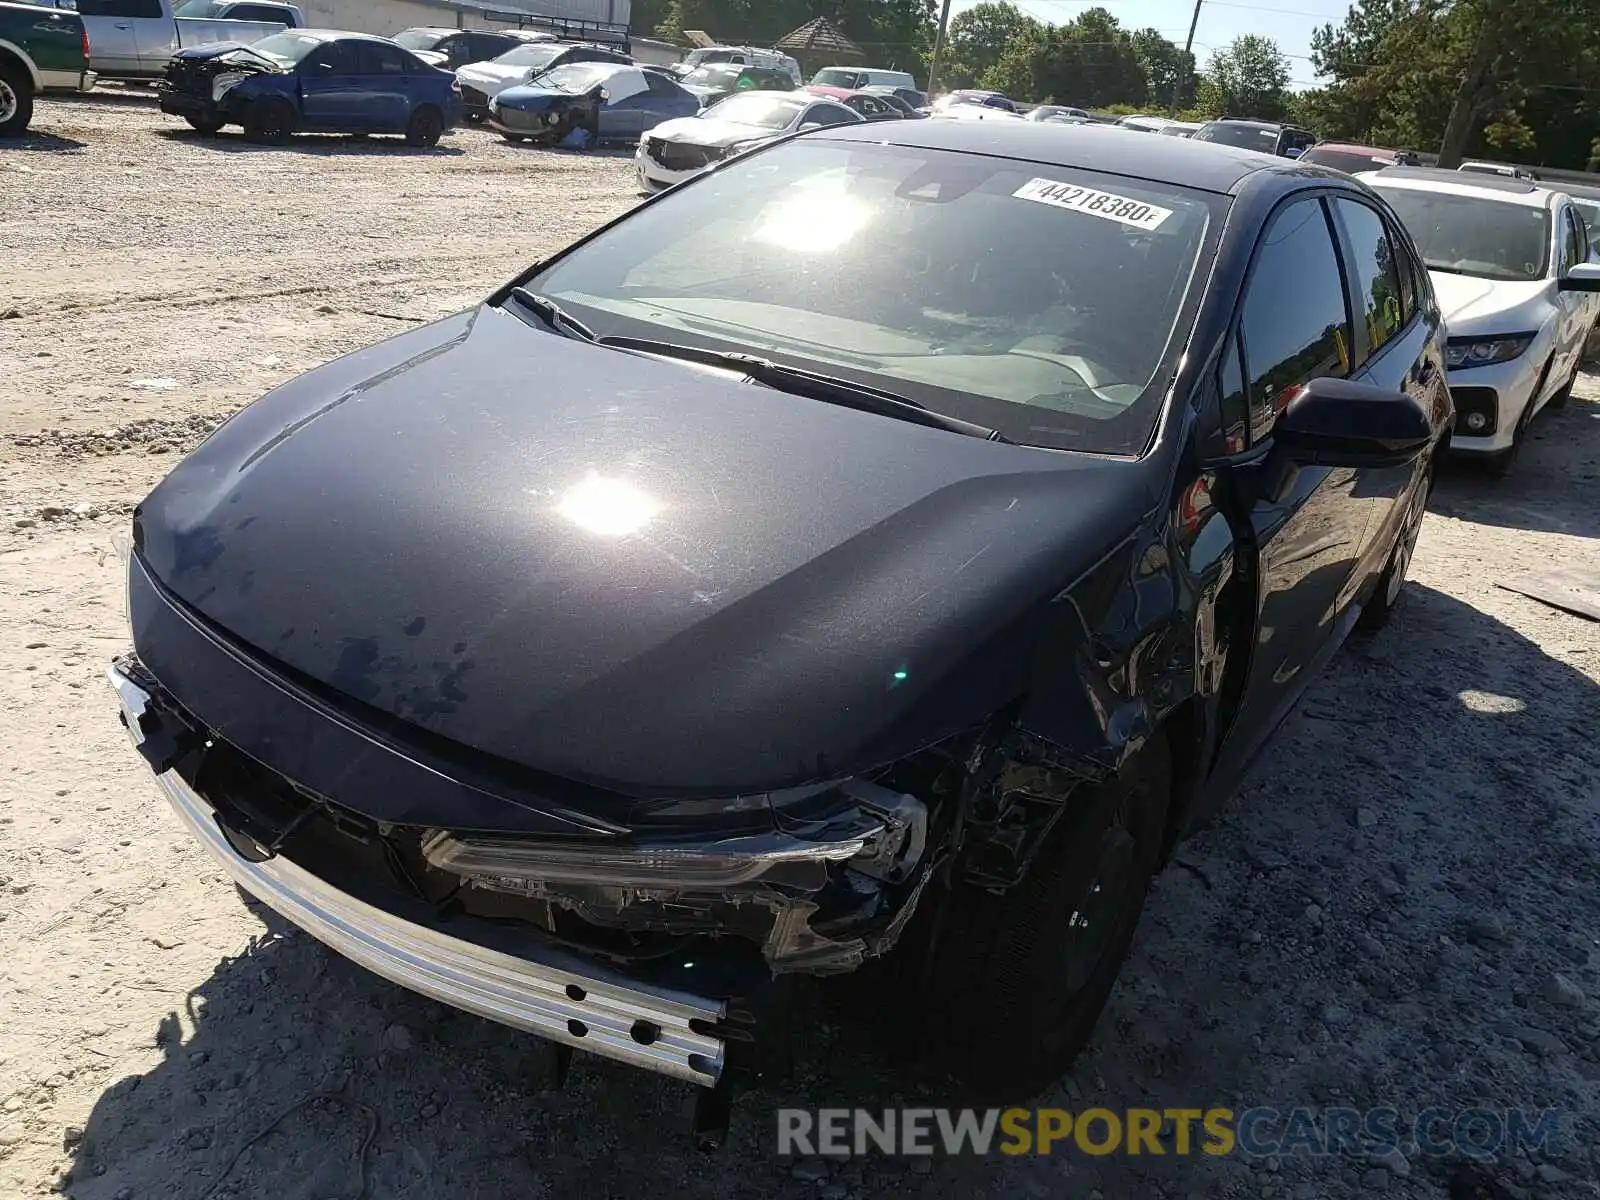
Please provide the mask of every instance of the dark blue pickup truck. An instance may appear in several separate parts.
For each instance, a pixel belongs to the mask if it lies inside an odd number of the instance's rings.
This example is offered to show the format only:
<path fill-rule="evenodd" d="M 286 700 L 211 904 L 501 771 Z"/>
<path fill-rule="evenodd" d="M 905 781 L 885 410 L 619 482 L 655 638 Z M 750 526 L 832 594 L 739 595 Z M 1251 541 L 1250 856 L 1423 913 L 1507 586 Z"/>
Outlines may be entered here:
<path fill-rule="evenodd" d="M 196 130 L 211 135 L 227 124 L 239 124 L 251 141 L 280 144 L 296 132 L 397 133 L 413 146 L 431 146 L 461 118 L 461 97 L 453 74 L 430 65 L 389 39 L 329 30 L 299 29 L 280 33 L 251 44 L 223 43 L 183 50 L 171 58 L 160 92 L 161 111 L 184 117 Z"/>

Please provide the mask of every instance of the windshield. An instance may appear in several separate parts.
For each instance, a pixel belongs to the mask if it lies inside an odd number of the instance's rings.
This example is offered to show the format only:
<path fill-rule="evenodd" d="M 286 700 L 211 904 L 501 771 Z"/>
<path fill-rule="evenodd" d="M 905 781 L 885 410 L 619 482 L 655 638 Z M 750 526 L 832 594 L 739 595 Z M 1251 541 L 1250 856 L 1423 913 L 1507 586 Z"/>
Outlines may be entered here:
<path fill-rule="evenodd" d="M 1547 209 L 1488 198 L 1379 185 L 1375 189 L 1387 199 L 1409 231 L 1428 268 L 1504 281 L 1531 281 L 1545 277 L 1551 233 Z"/>
<path fill-rule="evenodd" d="M 526 285 L 565 306 L 594 331 L 755 354 L 896 392 L 937 412 L 998 430 L 1012 441 L 1108 453 L 1138 453 L 1146 443 L 1168 381 L 1161 375 L 1194 273 L 1216 198 L 1174 187 L 1066 168 L 933 150 L 818 139 L 797 141 L 735 160 L 644 207 L 540 272 Z"/>
<path fill-rule="evenodd" d="M 828 68 L 819 71 L 810 81 L 811 85 L 830 86 L 851 89 L 855 88 L 860 80 L 860 72 L 837 68 Z"/>
<path fill-rule="evenodd" d="M 704 115 L 727 121 L 774 130 L 786 129 L 806 102 L 768 93 L 746 93 L 729 97 L 706 109 Z"/>
<path fill-rule="evenodd" d="M 584 62 L 567 64 L 553 69 L 538 77 L 537 85 L 544 88 L 576 93 L 585 92 L 604 82 L 611 76 L 625 69 L 617 64 Z"/>
<path fill-rule="evenodd" d="M 1191 135 L 1192 139 L 1271 153 L 1275 150 L 1278 137 L 1278 128 L 1236 123 L 1210 122 Z"/>
<path fill-rule="evenodd" d="M 420 29 L 402 31 L 392 39 L 402 46 L 413 51 L 431 50 L 447 37 L 451 36 L 454 31 L 447 31 Z"/>
<path fill-rule="evenodd" d="M 492 60 L 497 64 L 508 66 L 546 68 L 564 51 L 565 47 L 543 43 L 535 43 L 516 47 Z"/>
<path fill-rule="evenodd" d="M 741 68 L 737 66 L 709 65 L 695 69 L 682 78 L 684 85 L 718 88 L 730 88 L 735 86 L 741 74 Z"/>
<path fill-rule="evenodd" d="M 249 50 L 285 67 L 295 65 L 325 43 L 327 39 L 292 31 L 286 31 L 249 44 Z"/>

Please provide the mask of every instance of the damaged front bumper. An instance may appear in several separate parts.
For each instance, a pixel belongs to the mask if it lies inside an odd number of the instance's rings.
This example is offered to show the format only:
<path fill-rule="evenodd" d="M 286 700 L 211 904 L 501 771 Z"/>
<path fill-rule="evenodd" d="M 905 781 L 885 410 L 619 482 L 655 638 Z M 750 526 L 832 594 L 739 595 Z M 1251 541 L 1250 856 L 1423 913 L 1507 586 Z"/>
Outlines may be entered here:
<path fill-rule="evenodd" d="M 919 800 L 858 779 L 827 786 L 829 804 L 808 819 L 788 815 L 767 833 L 694 840 L 567 842 L 372 823 L 313 796 L 243 756 L 192 718 L 131 655 L 108 669 L 127 728 L 180 819 L 241 887 L 329 946 L 385 978 L 437 1000 L 560 1043 L 711 1088 L 722 1079 L 730 1039 L 752 1041 L 741 976 L 846 971 L 894 945 L 928 878 L 927 813 Z M 463 925 L 510 922 L 530 935 L 495 946 L 441 929 L 440 914 Z M 351 839 L 374 843 L 379 866 L 329 870 L 329 845 Z M 386 859 L 416 894 L 408 905 L 363 888 L 362 872 L 383 874 Z M 676 968 L 702 967 L 701 973 L 657 970 L 669 957 Z"/>

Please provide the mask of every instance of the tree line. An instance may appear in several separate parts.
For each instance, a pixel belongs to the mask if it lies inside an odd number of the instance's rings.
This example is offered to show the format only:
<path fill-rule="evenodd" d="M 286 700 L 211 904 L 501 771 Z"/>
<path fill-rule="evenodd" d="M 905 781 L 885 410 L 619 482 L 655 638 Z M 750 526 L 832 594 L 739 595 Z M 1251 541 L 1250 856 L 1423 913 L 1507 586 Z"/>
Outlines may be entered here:
<path fill-rule="evenodd" d="M 1356 0 L 1346 18 L 1312 33 L 1312 64 L 1326 85 L 1307 91 L 1291 92 L 1288 60 L 1269 38 L 1248 34 L 1210 55 L 1204 66 L 1155 29 L 1126 29 L 1107 8 L 1091 8 L 1060 24 L 1041 23 L 1007 0 L 988 0 L 954 16 L 941 57 L 940 87 L 989 87 L 1025 100 L 1115 111 L 1169 111 L 1193 120 L 1228 115 L 1294 120 L 1327 138 L 1434 152 L 1450 167 L 1469 154 L 1509 158 L 1535 165 L 1600 169 L 1600 0 Z M 925 81 L 936 31 L 937 0 L 633 0 L 633 29 L 679 40 L 686 29 L 703 29 L 724 40 L 769 44 L 814 16 L 825 16 L 862 47 L 873 64 L 909 70 Z"/>

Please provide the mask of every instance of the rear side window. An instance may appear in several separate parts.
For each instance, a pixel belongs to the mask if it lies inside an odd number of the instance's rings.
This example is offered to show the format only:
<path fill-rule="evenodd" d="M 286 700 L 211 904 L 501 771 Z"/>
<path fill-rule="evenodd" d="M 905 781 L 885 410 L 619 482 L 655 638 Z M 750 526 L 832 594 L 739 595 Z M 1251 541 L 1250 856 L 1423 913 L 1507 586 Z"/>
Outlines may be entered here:
<path fill-rule="evenodd" d="M 1259 244 L 1242 307 L 1241 324 L 1253 441 L 1266 437 L 1277 416 L 1299 386 L 1318 377 L 1346 377 L 1349 373 L 1350 326 L 1343 275 L 1323 204 L 1314 198 L 1294 202 L 1275 215 Z"/>
<path fill-rule="evenodd" d="M 1387 228 L 1378 212 L 1364 203 L 1340 197 L 1333 204 L 1347 237 L 1353 265 L 1355 290 L 1367 334 L 1368 354 L 1375 353 L 1402 328 L 1405 320 L 1405 307 L 1401 291 L 1399 267 Z"/>
<path fill-rule="evenodd" d="M 265 6 L 253 5 L 241 5 L 230 10 L 229 18 L 239 20 L 273 22 L 287 25 L 293 23 L 285 12 Z"/>
<path fill-rule="evenodd" d="M 364 73 L 367 68 L 361 61 L 355 43 L 339 41 L 327 43 L 304 59 L 301 66 L 302 72 L 310 71 L 319 75 L 344 75 Z"/>
<path fill-rule="evenodd" d="M 812 106 L 803 116 L 801 124 L 813 123 L 828 126 L 851 122 L 853 115 L 850 110 L 841 105 L 825 104 Z"/>
<path fill-rule="evenodd" d="M 407 74 L 411 73 L 411 59 L 397 48 L 377 43 L 361 43 L 362 72 L 368 74 L 391 75 Z"/>

